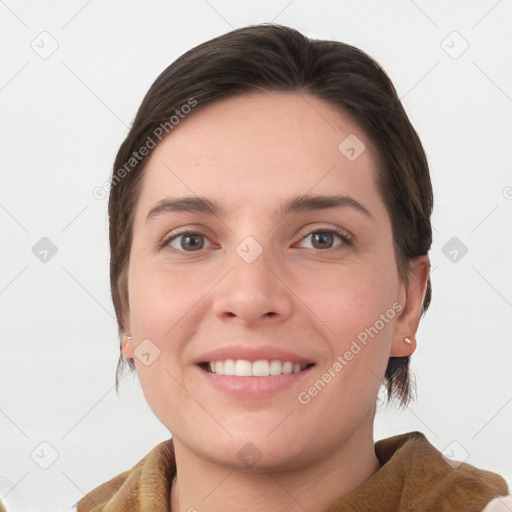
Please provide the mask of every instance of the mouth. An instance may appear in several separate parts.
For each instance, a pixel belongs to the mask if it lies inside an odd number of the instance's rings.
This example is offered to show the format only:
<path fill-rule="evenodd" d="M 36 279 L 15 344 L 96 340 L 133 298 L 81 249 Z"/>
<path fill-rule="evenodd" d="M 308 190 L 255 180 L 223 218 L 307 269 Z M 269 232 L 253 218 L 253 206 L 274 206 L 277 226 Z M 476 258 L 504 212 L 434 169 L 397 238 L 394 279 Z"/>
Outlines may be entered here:
<path fill-rule="evenodd" d="M 209 373 L 221 376 L 248 377 L 267 377 L 296 374 L 303 372 L 314 366 L 314 363 L 305 364 L 295 363 L 283 360 L 264 360 L 250 361 L 242 359 L 224 359 L 226 360 L 208 361 L 199 363 L 200 368 Z"/>

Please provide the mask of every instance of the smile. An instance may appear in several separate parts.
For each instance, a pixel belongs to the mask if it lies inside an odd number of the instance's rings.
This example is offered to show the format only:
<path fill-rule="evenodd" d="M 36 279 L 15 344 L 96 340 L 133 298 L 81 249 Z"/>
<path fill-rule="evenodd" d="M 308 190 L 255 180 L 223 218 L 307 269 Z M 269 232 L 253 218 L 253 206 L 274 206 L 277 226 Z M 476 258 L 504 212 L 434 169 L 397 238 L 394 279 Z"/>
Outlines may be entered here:
<path fill-rule="evenodd" d="M 258 360 L 253 362 L 241 359 L 236 360 L 232 359 L 222 360 L 207 362 L 202 365 L 208 372 L 220 375 L 243 377 L 263 377 L 294 374 L 298 373 L 313 365 L 294 363 L 289 361 L 271 360 Z"/>

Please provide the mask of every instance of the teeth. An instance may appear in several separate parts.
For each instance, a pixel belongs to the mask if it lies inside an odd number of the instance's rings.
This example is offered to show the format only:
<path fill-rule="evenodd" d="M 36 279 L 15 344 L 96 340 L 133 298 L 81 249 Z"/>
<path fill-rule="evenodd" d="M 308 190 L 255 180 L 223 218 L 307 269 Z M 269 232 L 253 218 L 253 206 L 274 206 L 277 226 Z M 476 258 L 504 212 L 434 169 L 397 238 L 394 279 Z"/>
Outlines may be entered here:
<path fill-rule="evenodd" d="M 281 373 L 282 365 L 281 361 L 275 360 L 274 360 L 270 362 L 270 364 L 269 371 L 270 375 L 280 375 Z"/>
<path fill-rule="evenodd" d="M 241 360 L 237 360 L 235 366 L 235 376 L 251 376 L 252 374 L 252 365 L 249 361 Z"/>
<path fill-rule="evenodd" d="M 269 362 L 265 360 L 260 360 L 262 361 L 257 361 L 252 364 L 252 376 L 264 377 L 269 375 L 270 370 L 270 366 Z"/>
<path fill-rule="evenodd" d="M 289 362 L 285 362 L 282 367 L 282 373 L 285 374 L 291 374 L 293 370 L 293 363 Z"/>
<path fill-rule="evenodd" d="M 289 361 L 284 362 L 277 360 L 260 360 L 253 362 L 245 360 L 235 360 L 230 359 L 222 361 L 209 362 L 209 368 L 211 372 L 220 375 L 236 376 L 245 377 L 249 376 L 260 377 L 272 376 L 284 374 L 286 375 L 299 372 L 306 369 L 307 365 L 302 365 L 298 363 L 293 363 Z"/>
<path fill-rule="evenodd" d="M 224 368 L 222 368 L 222 361 L 219 361 L 220 365 L 219 366 L 219 370 L 225 375 L 231 375 L 231 376 L 235 375 L 235 361 L 233 360 L 227 360 L 223 363 Z M 217 363 L 212 363 L 215 364 L 215 371 L 214 369 L 215 373 L 217 369 Z"/>

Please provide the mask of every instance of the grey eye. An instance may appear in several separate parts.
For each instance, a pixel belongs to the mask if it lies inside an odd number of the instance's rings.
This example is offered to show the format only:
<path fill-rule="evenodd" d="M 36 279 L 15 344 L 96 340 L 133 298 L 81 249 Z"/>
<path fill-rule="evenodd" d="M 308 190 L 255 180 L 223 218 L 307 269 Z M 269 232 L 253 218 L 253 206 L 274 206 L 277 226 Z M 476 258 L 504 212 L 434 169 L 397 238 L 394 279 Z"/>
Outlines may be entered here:
<path fill-rule="evenodd" d="M 334 234 L 331 232 L 323 232 L 319 231 L 312 234 L 312 242 L 314 247 L 320 249 L 331 248 L 334 240 Z"/>
<path fill-rule="evenodd" d="M 169 243 L 171 247 L 177 250 L 188 252 L 193 252 L 199 250 L 203 248 L 205 244 L 205 236 L 197 233 L 185 233 L 176 236 L 171 239 Z"/>

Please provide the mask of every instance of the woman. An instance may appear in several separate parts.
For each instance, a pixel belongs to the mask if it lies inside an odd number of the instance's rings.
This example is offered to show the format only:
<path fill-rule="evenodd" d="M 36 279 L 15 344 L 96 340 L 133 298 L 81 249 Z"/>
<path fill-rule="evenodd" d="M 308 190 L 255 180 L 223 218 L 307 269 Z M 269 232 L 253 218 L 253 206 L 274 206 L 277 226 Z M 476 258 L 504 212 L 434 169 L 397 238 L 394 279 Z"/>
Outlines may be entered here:
<path fill-rule="evenodd" d="M 374 60 L 358 49 L 338 42 L 309 40 L 293 29 L 272 24 L 239 29 L 192 49 L 167 68 L 151 87 L 116 158 L 109 201 L 112 293 L 120 330 L 122 356 L 136 372 L 149 405 L 173 436 L 159 445 L 134 467 L 92 491 L 78 503 L 78 511 L 217 511 L 221 510 L 330 511 L 482 510 L 502 502 L 509 489 L 501 476 L 444 458 L 419 431 L 373 442 L 373 424 L 379 387 L 385 383 L 389 400 L 396 398 L 404 407 L 410 399 L 409 359 L 416 347 L 417 324 L 431 301 L 428 252 L 431 245 L 432 190 L 425 153 L 387 75 Z"/>

